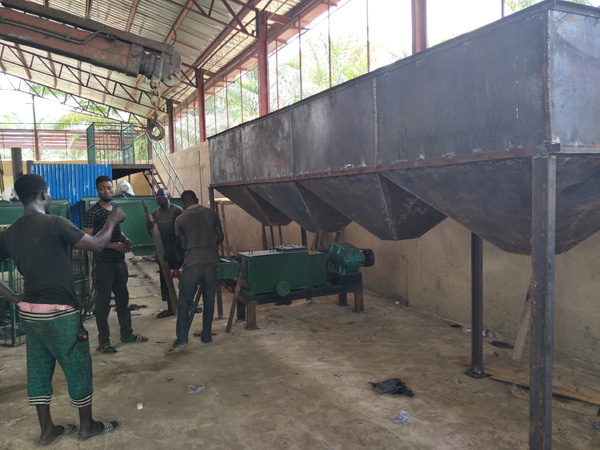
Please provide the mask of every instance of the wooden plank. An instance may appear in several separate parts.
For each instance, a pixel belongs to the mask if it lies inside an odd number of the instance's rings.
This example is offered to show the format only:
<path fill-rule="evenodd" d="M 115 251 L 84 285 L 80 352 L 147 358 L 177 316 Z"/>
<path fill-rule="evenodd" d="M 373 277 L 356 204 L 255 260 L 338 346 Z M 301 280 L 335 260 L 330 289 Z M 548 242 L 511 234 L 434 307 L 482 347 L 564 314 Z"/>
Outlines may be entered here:
<path fill-rule="evenodd" d="M 566 363 L 556 364 L 553 371 L 552 390 L 552 394 L 585 402 L 600 406 L 600 378 L 597 373 L 588 370 L 572 361 Z M 528 362 L 520 363 L 516 363 L 509 358 L 496 357 L 487 359 L 485 366 L 485 373 L 491 376 L 492 379 L 516 384 L 520 386 L 529 387 L 530 379 L 529 375 Z"/>
<path fill-rule="evenodd" d="M 172 308 L 175 315 L 178 315 L 178 301 L 173 282 L 170 276 L 170 270 L 168 264 L 164 259 L 165 251 L 157 224 L 155 224 L 150 230 L 153 238 L 158 259 L 159 264 L 164 278 L 166 281 Z M 144 208 L 145 214 L 148 222 L 153 222 L 152 218 L 144 199 L 142 199 L 142 204 Z"/>
<path fill-rule="evenodd" d="M 531 299 L 533 295 L 534 283 L 532 274 L 522 314 L 521 321 L 515 342 L 513 353 L 511 357 L 514 361 L 521 361 L 524 349 L 526 338 L 530 328 L 531 318 Z"/>
<path fill-rule="evenodd" d="M 234 314 L 235 312 L 236 305 L 238 301 L 242 284 L 243 276 L 246 264 L 246 258 L 242 256 L 242 260 L 241 262 L 236 285 L 233 298 L 228 321 L 226 328 L 226 332 L 230 334 Z"/>

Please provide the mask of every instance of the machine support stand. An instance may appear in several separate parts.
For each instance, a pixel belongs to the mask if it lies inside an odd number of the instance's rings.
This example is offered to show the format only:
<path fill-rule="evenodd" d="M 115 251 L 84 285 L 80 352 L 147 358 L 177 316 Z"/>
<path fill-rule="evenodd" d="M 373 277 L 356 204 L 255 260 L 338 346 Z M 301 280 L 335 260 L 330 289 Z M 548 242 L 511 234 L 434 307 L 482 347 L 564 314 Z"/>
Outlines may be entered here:
<path fill-rule="evenodd" d="M 360 312 L 364 312 L 364 304 L 363 295 L 362 284 L 361 287 L 356 289 L 354 292 L 355 306 L 355 312 L 360 313 Z"/>
<path fill-rule="evenodd" d="M 338 306 L 339 306 L 343 307 L 348 306 L 347 299 L 347 293 L 345 292 L 340 292 L 339 295 Z"/>
<path fill-rule="evenodd" d="M 245 327 L 249 330 L 254 330 L 258 329 L 257 325 L 256 324 L 256 309 L 257 303 L 255 302 L 250 302 L 247 306 L 247 327 Z"/>

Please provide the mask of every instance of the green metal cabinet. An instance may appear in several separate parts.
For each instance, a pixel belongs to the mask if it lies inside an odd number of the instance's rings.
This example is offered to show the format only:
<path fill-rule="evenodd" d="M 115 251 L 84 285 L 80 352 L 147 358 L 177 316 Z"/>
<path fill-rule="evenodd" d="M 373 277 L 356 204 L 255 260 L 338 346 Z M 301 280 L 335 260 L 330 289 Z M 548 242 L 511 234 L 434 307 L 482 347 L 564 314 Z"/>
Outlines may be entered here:
<path fill-rule="evenodd" d="M 324 254 L 319 252 L 310 252 L 301 246 L 281 246 L 272 250 L 241 252 L 237 256 L 246 258 L 245 278 L 248 283 L 248 291 L 254 295 L 277 292 L 282 298 L 291 291 L 324 285 L 326 275 Z"/>
<path fill-rule="evenodd" d="M 24 211 L 22 203 L 18 201 L 5 202 L 3 200 L 0 204 L 0 225 L 10 225 L 17 219 L 22 216 Z M 70 205 L 68 200 L 59 199 L 55 200 L 53 198 L 50 210 L 50 215 L 58 215 L 70 219 Z"/>

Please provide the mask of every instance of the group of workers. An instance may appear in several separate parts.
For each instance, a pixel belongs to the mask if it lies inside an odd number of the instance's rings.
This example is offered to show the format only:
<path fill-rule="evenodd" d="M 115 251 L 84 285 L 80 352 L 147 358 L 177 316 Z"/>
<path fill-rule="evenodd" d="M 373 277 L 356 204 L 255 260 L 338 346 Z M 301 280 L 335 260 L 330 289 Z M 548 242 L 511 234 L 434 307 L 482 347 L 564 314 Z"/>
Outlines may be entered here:
<path fill-rule="evenodd" d="M 26 332 L 27 388 L 30 406 L 35 404 L 41 430 L 39 445 L 47 446 L 77 430 L 76 425 L 55 425 L 51 416 L 52 380 L 56 363 L 60 364 L 67 380 L 71 405 L 78 408 L 80 421 L 78 439 L 82 441 L 111 432 L 119 426 L 118 421 L 95 421 L 92 415 L 92 363 L 89 340 L 85 329 L 75 288 L 71 259 L 71 247 L 94 252 L 95 317 L 98 330 L 98 351 L 105 354 L 116 353 L 117 349 L 111 344 L 108 321 L 111 293 L 114 293 L 121 343 L 147 342 L 147 337 L 133 333 L 127 285 L 128 271 L 124 255 L 132 249 L 132 243 L 121 231 L 120 224 L 126 217 L 120 207 L 112 201 L 113 185 L 110 176 L 100 176 L 95 180 L 99 201 L 85 213 L 83 231 L 63 217 L 48 215 L 52 199 L 46 181 L 37 174 L 25 174 L 15 181 L 14 188 L 24 207 L 24 214 L 0 235 L 0 261 L 12 257 L 24 279 L 24 292 L 16 293 L 0 280 L 0 296 L 18 305 L 21 323 Z M 190 310 L 199 285 L 204 303 L 201 342 L 210 343 L 217 281 L 218 246 L 224 238 L 217 212 L 200 205 L 194 191 L 184 191 L 181 195 L 183 210 L 170 202 L 169 191 L 161 188 L 156 195 L 158 207 L 147 227 L 158 226 L 165 250 L 164 258 L 170 268 L 182 267 L 176 325 L 176 339 L 166 354 L 175 354 L 187 347 L 190 324 Z M 164 278 L 161 272 L 161 293 L 169 308 L 157 317 L 167 317 L 174 313 Z"/>

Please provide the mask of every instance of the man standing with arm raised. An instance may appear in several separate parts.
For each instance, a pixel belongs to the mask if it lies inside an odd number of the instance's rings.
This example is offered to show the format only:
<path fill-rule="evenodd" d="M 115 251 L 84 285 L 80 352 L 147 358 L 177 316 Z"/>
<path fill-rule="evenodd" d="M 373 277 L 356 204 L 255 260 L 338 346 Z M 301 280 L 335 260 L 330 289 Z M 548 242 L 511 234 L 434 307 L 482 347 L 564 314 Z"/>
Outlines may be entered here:
<path fill-rule="evenodd" d="M 78 334 L 82 329 L 71 264 L 70 245 L 76 248 L 91 251 L 100 251 L 108 244 L 114 228 L 126 217 L 120 208 L 114 208 L 108 215 L 105 227 L 95 236 L 89 236 L 62 217 L 48 215 L 51 199 L 46 182 L 40 175 L 26 174 L 17 179 L 14 186 L 24 206 L 24 214 L 0 235 L 0 261 L 12 257 L 24 279 L 24 293 L 16 294 L 0 280 L 0 295 L 17 304 L 20 310 L 19 314 L 26 333 L 28 404 L 36 406 L 41 432 L 39 444 L 48 445 L 77 430 L 74 425 L 55 425 L 50 414 L 50 405 L 52 394 L 52 379 L 57 360 L 66 376 L 72 406 L 79 408 L 80 425 L 79 439 L 84 440 L 113 431 L 118 426 L 118 422 L 96 422 L 92 416 L 92 366 L 88 339 L 78 339 Z"/>
<path fill-rule="evenodd" d="M 164 250 L 164 258 L 170 270 L 182 268 L 184 256 L 183 251 L 178 244 L 175 232 L 175 219 L 183 213 L 182 208 L 176 205 L 170 203 L 171 196 L 167 188 L 162 188 L 157 190 L 155 199 L 159 207 L 151 213 L 152 221 L 147 223 L 147 228 L 151 235 L 151 227 L 158 226 L 159 231 Z M 171 301 L 168 286 L 159 262 L 160 286 L 162 300 L 167 302 L 167 309 L 160 312 L 156 318 L 164 318 L 174 315 L 173 307 Z M 155 257 L 159 258 L 158 252 Z"/>
<path fill-rule="evenodd" d="M 129 293 L 127 288 L 128 270 L 124 255 L 131 249 L 131 242 L 121 231 L 120 225 L 115 225 L 110 242 L 103 251 L 94 254 L 94 284 L 96 293 L 95 306 L 95 314 L 98 331 L 98 351 L 102 353 L 116 353 L 116 348 L 110 344 L 110 332 L 108 322 L 110 307 L 111 292 L 114 292 L 117 315 L 120 328 L 121 342 L 144 342 L 149 341 L 145 336 L 133 334 L 132 330 L 131 313 L 129 309 Z M 96 178 L 96 188 L 100 200 L 85 213 L 83 231 L 90 235 L 96 235 L 105 225 L 110 213 L 117 205 L 112 202 L 113 194 L 113 185 L 110 177 L 103 175 Z"/>

